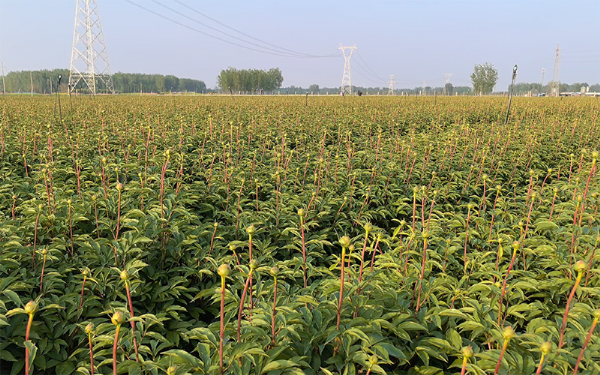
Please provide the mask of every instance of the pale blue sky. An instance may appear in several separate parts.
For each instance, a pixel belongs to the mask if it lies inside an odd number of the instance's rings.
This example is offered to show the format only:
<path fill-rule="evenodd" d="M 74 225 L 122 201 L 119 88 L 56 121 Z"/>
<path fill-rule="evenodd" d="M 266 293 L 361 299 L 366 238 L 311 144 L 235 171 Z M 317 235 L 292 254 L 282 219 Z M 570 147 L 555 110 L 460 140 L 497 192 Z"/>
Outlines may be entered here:
<path fill-rule="evenodd" d="M 600 83 L 600 0 L 522 1 L 312 1 L 308 0 L 250 1 L 212 1 L 178 0 L 183 3 L 225 24 L 263 41 L 307 54 L 326 55 L 338 53 L 339 43 L 358 46 L 358 55 L 352 58 L 353 84 L 361 86 L 385 86 L 390 74 L 396 74 L 397 87 L 413 87 L 422 85 L 443 86 L 445 73 L 454 73 L 450 81 L 455 85 L 470 85 L 469 75 L 476 63 L 490 62 L 498 68 L 500 77 L 496 90 L 508 87 L 512 65 L 519 64 L 518 82 L 541 82 L 542 68 L 546 68 L 545 83 L 552 79 L 556 45 L 561 44 L 560 81 L 568 83 L 583 82 Z M 108 50 L 112 71 L 171 74 L 181 77 L 202 79 L 212 88 L 220 71 L 226 67 L 267 69 L 278 66 L 283 72 L 285 84 L 306 87 L 313 83 L 329 87 L 340 86 L 343 70 L 342 56 L 312 59 L 275 56 L 248 50 L 216 40 L 173 23 L 122 0 L 97 0 Z M 0 59 L 8 70 L 69 68 L 76 0 L 0 0 Z M 130 0 L 135 3 L 201 31 L 230 39 L 162 7 L 158 3 L 171 7 L 193 19 L 229 33 L 242 36 L 195 13 L 174 0 Z"/>

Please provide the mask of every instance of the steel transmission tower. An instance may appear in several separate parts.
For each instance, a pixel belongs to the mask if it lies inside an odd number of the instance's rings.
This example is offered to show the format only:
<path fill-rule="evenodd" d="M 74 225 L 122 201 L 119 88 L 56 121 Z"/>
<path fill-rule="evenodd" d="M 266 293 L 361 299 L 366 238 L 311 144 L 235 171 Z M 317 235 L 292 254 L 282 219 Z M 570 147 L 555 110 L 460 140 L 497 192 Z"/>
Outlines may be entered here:
<path fill-rule="evenodd" d="M 389 87 L 388 95 L 394 95 L 394 85 L 396 82 L 394 81 L 395 75 L 390 75 L 390 79 L 389 83 L 388 81 Z"/>
<path fill-rule="evenodd" d="M 97 82 L 101 81 L 104 85 L 107 91 L 114 94 L 114 87 L 105 43 L 103 34 L 96 0 L 77 0 L 74 28 L 69 81 L 69 87 L 72 92 L 75 89 L 79 82 L 83 81 L 85 85 L 94 96 L 98 87 Z"/>
<path fill-rule="evenodd" d="M 341 88 L 341 92 L 345 94 L 347 93 L 351 95 L 352 93 L 351 71 L 350 60 L 353 53 L 357 48 L 356 46 L 350 47 L 344 47 L 340 42 L 340 48 L 342 52 L 345 62 L 344 67 L 344 71 Z"/>
<path fill-rule="evenodd" d="M 450 79 L 453 74 L 454 73 L 450 73 L 448 74 L 444 74 L 444 79 L 445 81 L 444 92 L 447 96 L 448 94 L 447 89 L 447 85 L 450 84 Z"/>
<path fill-rule="evenodd" d="M 558 44 L 557 46 L 555 58 L 554 71 L 552 85 L 550 90 L 550 94 L 554 96 L 559 96 L 560 87 L 559 78 L 560 53 L 560 48 Z"/>

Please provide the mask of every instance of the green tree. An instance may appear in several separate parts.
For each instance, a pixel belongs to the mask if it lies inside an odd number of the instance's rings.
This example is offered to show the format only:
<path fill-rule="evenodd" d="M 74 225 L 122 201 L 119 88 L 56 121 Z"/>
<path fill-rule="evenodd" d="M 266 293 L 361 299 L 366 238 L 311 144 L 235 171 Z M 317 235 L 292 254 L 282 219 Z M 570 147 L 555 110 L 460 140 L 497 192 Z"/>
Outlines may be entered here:
<path fill-rule="evenodd" d="M 308 91 L 312 93 L 318 93 L 320 88 L 318 84 L 312 84 L 311 86 L 310 84 Z"/>
<path fill-rule="evenodd" d="M 474 91 L 477 95 L 479 93 L 486 94 L 491 93 L 498 80 L 498 72 L 491 63 L 485 63 L 483 64 L 476 64 L 473 72 L 470 77 L 473 85 Z"/>
<path fill-rule="evenodd" d="M 450 83 L 446 83 L 444 87 L 444 91 L 446 95 L 453 95 L 454 88 L 452 84 Z"/>
<path fill-rule="evenodd" d="M 242 92 L 257 92 L 272 91 L 280 87 L 283 81 L 283 77 L 279 68 L 272 68 L 267 71 L 263 70 L 253 69 L 245 70 L 247 69 L 238 70 L 229 66 L 228 70 L 222 70 L 217 78 L 217 84 L 222 91 L 229 92 L 241 91 Z"/>

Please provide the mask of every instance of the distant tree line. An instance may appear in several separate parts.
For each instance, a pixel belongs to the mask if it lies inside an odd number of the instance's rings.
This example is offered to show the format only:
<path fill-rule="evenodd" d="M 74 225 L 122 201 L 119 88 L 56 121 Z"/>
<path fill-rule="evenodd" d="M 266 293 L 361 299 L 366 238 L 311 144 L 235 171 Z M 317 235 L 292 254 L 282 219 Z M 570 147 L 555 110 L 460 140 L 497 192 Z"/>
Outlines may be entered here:
<path fill-rule="evenodd" d="M 222 70 L 217 78 L 217 84 L 220 89 L 225 92 L 244 92 L 248 93 L 261 92 L 272 92 L 281 87 L 283 80 L 282 71 L 278 68 L 272 68 L 267 71 L 255 69 L 238 69 L 230 67 L 228 69 Z"/>
<path fill-rule="evenodd" d="M 334 87 L 330 88 L 326 87 L 321 87 L 317 84 L 312 84 L 307 88 L 297 87 L 293 85 L 289 87 L 284 87 L 276 90 L 276 93 L 285 94 L 305 94 L 307 93 L 317 95 L 339 95 L 342 87 Z M 454 95 L 458 92 L 458 95 L 472 94 L 472 88 L 467 86 L 453 86 L 450 84 L 445 87 L 437 87 L 425 86 L 425 95 Z M 365 95 L 388 95 L 389 87 L 372 87 L 352 86 L 352 92 L 356 94 L 359 90 Z M 398 88 L 394 90 L 394 95 L 421 95 L 423 90 L 422 86 L 412 88 Z"/>
<path fill-rule="evenodd" d="M 144 92 L 154 92 L 156 93 L 174 91 L 172 92 L 201 92 L 206 91 L 206 86 L 203 81 L 190 79 L 180 78 L 170 75 L 147 74 L 131 73 L 116 73 L 112 76 L 115 91 L 118 93 L 138 93 L 142 88 Z M 60 90 L 62 92 L 68 92 L 69 70 L 65 69 L 55 69 L 53 70 L 25 71 L 14 71 L 7 74 L 5 78 L 6 92 L 10 93 L 19 92 L 31 92 L 31 82 L 33 82 L 33 93 L 48 94 L 51 92 L 56 92 L 58 75 L 62 75 Z M 103 84 L 97 79 L 97 92 L 103 92 L 106 90 Z M 81 81 L 76 89 L 82 92 L 87 91 Z M 52 89 L 49 83 L 52 82 Z"/>

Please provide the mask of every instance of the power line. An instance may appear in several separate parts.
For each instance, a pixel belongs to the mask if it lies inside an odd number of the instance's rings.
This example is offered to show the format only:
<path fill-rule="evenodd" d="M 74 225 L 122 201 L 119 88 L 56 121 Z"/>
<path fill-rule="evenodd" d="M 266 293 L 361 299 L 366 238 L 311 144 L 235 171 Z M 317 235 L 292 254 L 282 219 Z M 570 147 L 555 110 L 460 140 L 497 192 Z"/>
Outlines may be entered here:
<path fill-rule="evenodd" d="M 233 45 L 246 49 L 261 53 L 277 56 L 284 57 L 289 57 L 289 55 L 282 54 L 269 52 L 249 47 L 233 42 L 227 40 L 204 32 L 195 28 L 182 23 L 156 12 L 141 5 L 137 4 L 130 0 L 124 0 L 127 2 L 135 6 L 153 14 L 162 18 L 169 21 L 193 31 L 198 33 L 220 41 Z"/>
<path fill-rule="evenodd" d="M 257 38 L 238 30 L 223 23 L 205 14 L 178 0 L 174 0 L 174 1 L 196 13 L 218 24 L 242 35 L 246 37 L 267 45 L 298 55 L 301 55 L 308 58 L 320 58 L 335 57 L 339 55 L 338 53 L 327 55 L 315 55 L 298 52 L 267 42 Z"/>
<path fill-rule="evenodd" d="M 357 51 L 357 55 L 359 58 L 365 65 L 372 74 L 374 76 L 383 82 L 386 82 L 386 80 L 377 75 L 369 66 L 359 53 Z"/>
<path fill-rule="evenodd" d="M 195 32 L 209 37 L 235 46 L 249 50 L 265 54 L 282 57 L 311 58 L 306 56 L 298 56 L 283 52 L 275 51 L 277 52 L 269 52 L 267 47 L 259 46 L 260 49 L 249 47 L 205 32 L 185 24 L 148 8 L 129 0 L 124 0 L 127 2 L 135 6 L 159 17 Z M 200 22 L 192 19 L 175 10 L 171 10 L 193 21 L 208 27 Z M 330 57 L 337 56 L 337 54 L 333 54 L 330 56 L 321 56 L 324 57 Z M 166 8 L 170 8 L 157 2 L 160 5 Z M 247 44 L 251 42 L 243 41 Z"/>
<path fill-rule="evenodd" d="M 357 66 L 361 68 L 364 73 L 369 75 L 369 76 L 373 78 L 367 78 L 374 82 L 386 83 L 386 81 L 381 79 L 377 76 L 367 70 L 367 68 L 363 66 L 357 61 L 355 61 L 356 65 Z"/>
<path fill-rule="evenodd" d="M 222 34 L 242 42 L 250 44 L 263 49 L 272 51 L 276 53 L 286 54 L 295 57 L 300 57 L 295 54 L 293 56 L 292 54 L 275 49 L 267 47 L 262 46 L 262 45 L 245 40 L 225 32 L 192 18 L 183 13 L 180 12 L 168 6 L 163 4 L 156 0 L 152 0 L 153 2 L 166 9 L 170 10 L 170 11 L 196 23 Z"/>

